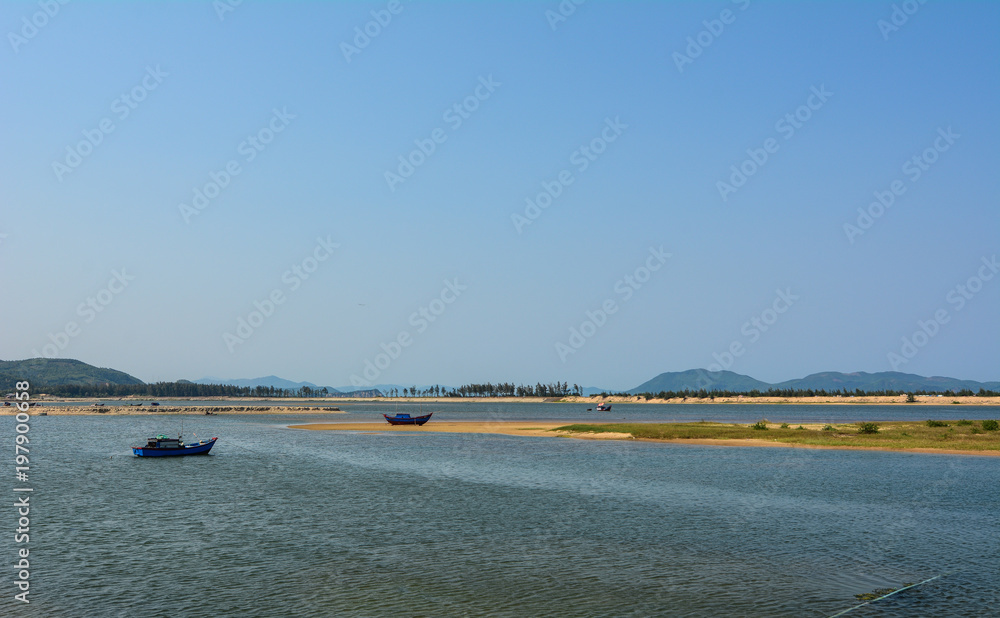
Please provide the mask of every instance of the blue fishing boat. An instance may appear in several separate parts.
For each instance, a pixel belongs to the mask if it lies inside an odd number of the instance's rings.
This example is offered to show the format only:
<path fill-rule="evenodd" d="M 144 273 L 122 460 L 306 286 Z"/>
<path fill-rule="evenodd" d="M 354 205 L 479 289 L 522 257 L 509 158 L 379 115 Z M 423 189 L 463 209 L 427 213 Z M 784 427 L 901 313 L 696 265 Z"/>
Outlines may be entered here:
<path fill-rule="evenodd" d="M 423 425 L 429 420 L 433 413 L 427 415 L 412 417 L 408 414 L 397 414 L 394 416 L 383 414 L 384 418 L 392 425 Z"/>
<path fill-rule="evenodd" d="M 599 411 L 610 411 L 613 405 L 605 403 L 601 403 L 601 404 L 597 406 L 596 410 Z"/>
<path fill-rule="evenodd" d="M 176 456 L 208 454 L 218 438 L 216 437 L 191 444 L 185 444 L 180 438 L 170 438 L 165 435 L 158 435 L 154 438 L 147 439 L 147 445 L 140 447 L 132 447 L 133 454 L 140 457 L 153 457 Z"/>

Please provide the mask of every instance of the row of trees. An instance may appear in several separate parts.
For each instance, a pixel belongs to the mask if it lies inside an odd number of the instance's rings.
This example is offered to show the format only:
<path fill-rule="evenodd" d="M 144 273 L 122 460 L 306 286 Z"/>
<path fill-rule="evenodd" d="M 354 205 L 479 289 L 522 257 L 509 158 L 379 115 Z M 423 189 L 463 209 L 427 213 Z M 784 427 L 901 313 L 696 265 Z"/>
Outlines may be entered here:
<path fill-rule="evenodd" d="M 197 384 L 189 382 L 158 382 L 150 384 L 53 385 L 36 387 L 35 390 L 62 397 L 112 398 L 134 396 L 151 398 L 166 397 L 241 397 L 252 398 L 315 397 L 338 396 L 325 388 L 315 389 L 305 386 L 298 389 L 282 389 L 269 386 L 243 387 L 219 384 Z M 558 397 L 583 394 L 580 385 L 557 382 L 548 384 L 518 385 L 508 382 L 463 385 L 457 388 L 448 388 L 437 385 L 420 389 L 415 386 L 401 389 L 393 388 L 384 393 L 372 389 L 353 396 L 424 397 Z M 911 394 L 906 391 L 892 390 L 871 390 L 777 389 L 742 391 L 694 389 L 637 394 L 646 400 L 657 399 L 736 397 L 741 396 L 749 398 L 763 397 L 864 396 L 897 396 Z M 977 392 L 967 389 L 957 391 L 913 391 L 912 395 L 929 395 L 997 397 L 999 392 L 981 389 Z M 600 397 L 617 396 L 628 397 L 636 394 L 601 392 Z"/>
<path fill-rule="evenodd" d="M 570 395 L 582 395 L 582 388 L 575 383 L 571 389 L 567 382 L 557 382 L 548 384 L 536 383 L 536 385 L 517 385 L 507 382 L 464 385 L 454 390 L 459 397 L 469 396 L 474 397 L 558 397 Z"/>
<path fill-rule="evenodd" d="M 1000 396 L 999 392 L 981 389 L 977 393 L 967 389 L 956 391 L 915 391 L 911 392 L 896 390 L 875 390 L 867 391 L 860 389 L 849 391 L 845 389 L 828 391 L 823 389 L 770 389 L 763 391 L 756 389 L 744 392 L 740 391 L 692 389 L 676 391 L 661 391 L 657 393 L 641 393 L 637 395 L 647 400 L 652 399 L 696 398 L 735 397 L 741 396 L 750 398 L 763 397 L 789 397 L 840 396 L 844 397 L 881 396 L 921 395 L 968 396 L 991 397 Z M 601 393 L 601 397 L 612 396 L 636 396 L 628 393 Z"/>
<path fill-rule="evenodd" d="M 436 385 L 422 389 L 415 387 L 402 389 L 402 397 L 553 397 L 583 394 L 580 385 L 573 384 L 572 390 L 567 382 L 558 382 L 546 384 L 538 383 L 534 386 L 528 385 L 517 385 L 507 382 L 494 383 L 488 382 L 481 384 L 468 384 L 455 388 L 449 388 Z M 400 391 L 397 387 L 389 390 L 384 394 L 389 397 L 400 397 Z"/>
<path fill-rule="evenodd" d="M 197 384 L 189 382 L 159 382 L 148 384 L 140 384 L 60 385 L 38 386 L 34 389 L 48 394 L 61 397 L 113 398 L 135 396 L 152 398 L 165 397 L 249 397 L 253 398 L 274 397 L 321 397 L 328 393 L 326 388 L 317 390 L 306 387 L 294 390 L 263 386 L 249 387 L 215 384 Z"/>

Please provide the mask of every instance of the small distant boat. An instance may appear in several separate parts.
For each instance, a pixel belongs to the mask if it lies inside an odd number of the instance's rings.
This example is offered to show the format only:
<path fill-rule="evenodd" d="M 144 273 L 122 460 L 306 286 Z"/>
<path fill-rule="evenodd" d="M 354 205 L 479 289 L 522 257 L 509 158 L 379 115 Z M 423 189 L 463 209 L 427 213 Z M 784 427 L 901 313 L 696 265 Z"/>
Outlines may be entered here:
<path fill-rule="evenodd" d="M 133 454 L 140 457 L 152 457 L 175 456 L 208 454 L 218 438 L 214 437 L 208 440 L 202 440 L 193 444 L 185 444 L 179 435 L 176 439 L 170 438 L 165 435 L 158 435 L 154 438 L 148 439 L 146 445 L 142 447 L 132 447 Z"/>
<path fill-rule="evenodd" d="M 604 403 L 600 403 L 596 408 L 597 411 L 611 411 L 612 405 L 610 404 Z"/>
<path fill-rule="evenodd" d="M 394 416 L 383 414 L 384 418 L 392 425 L 423 425 L 430 419 L 433 413 L 427 414 L 427 415 L 412 417 L 408 414 L 397 414 Z"/>

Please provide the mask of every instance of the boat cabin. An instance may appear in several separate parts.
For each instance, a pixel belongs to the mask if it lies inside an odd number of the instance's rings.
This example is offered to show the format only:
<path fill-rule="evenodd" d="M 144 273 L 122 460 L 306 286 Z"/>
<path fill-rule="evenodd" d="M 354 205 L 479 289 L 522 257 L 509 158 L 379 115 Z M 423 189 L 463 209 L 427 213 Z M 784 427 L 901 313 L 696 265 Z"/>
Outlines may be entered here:
<path fill-rule="evenodd" d="M 180 438 L 170 438 L 165 435 L 158 435 L 154 438 L 149 438 L 145 447 L 146 448 L 153 448 L 174 449 L 183 447 L 183 443 Z"/>

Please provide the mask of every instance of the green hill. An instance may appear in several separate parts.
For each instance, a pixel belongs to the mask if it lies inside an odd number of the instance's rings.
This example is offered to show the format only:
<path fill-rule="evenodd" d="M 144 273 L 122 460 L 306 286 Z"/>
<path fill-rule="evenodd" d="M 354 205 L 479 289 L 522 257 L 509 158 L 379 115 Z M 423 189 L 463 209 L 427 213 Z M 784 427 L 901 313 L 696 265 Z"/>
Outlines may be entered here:
<path fill-rule="evenodd" d="M 890 390 L 911 392 L 916 391 L 959 391 L 964 389 L 977 391 L 981 388 L 996 390 L 1000 387 L 1000 382 L 981 382 L 937 376 L 928 377 L 898 372 L 878 372 L 874 373 L 860 372 L 847 373 L 835 372 L 821 372 L 798 379 L 791 380 L 772 385 L 777 389 L 806 389 L 836 391 L 843 389 L 850 391 L 857 389 L 864 391 Z"/>
<path fill-rule="evenodd" d="M 676 392 L 687 390 L 695 391 L 703 389 L 710 391 L 716 390 L 725 391 L 740 391 L 744 392 L 756 389 L 767 390 L 771 385 L 748 376 L 728 371 L 711 372 L 701 369 L 678 372 L 665 372 L 629 391 L 631 393 L 657 393 L 663 391 L 672 391 Z"/>
<path fill-rule="evenodd" d="M 855 373 L 823 372 L 775 384 L 766 383 L 748 376 L 728 371 L 711 373 L 705 370 L 700 369 L 681 372 L 663 373 L 629 391 L 631 394 L 691 390 L 746 392 L 756 389 L 763 392 L 770 389 L 783 390 L 822 390 L 833 392 L 862 390 L 868 392 L 886 391 L 907 392 L 921 391 L 928 392 L 942 392 L 968 390 L 975 392 L 981 389 L 992 391 L 1000 390 L 1000 382 L 981 382 L 936 376 L 928 377 L 898 372 Z"/>
<path fill-rule="evenodd" d="M 144 384 L 141 380 L 130 375 L 110 368 L 99 368 L 74 359 L 48 358 L 36 358 L 17 361 L 0 361 L 0 390 L 8 392 L 13 390 L 17 381 L 26 380 L 30 382 L 32 391 L 37 392 L 46 386 L 63 385 L 130 384 Z"/>

